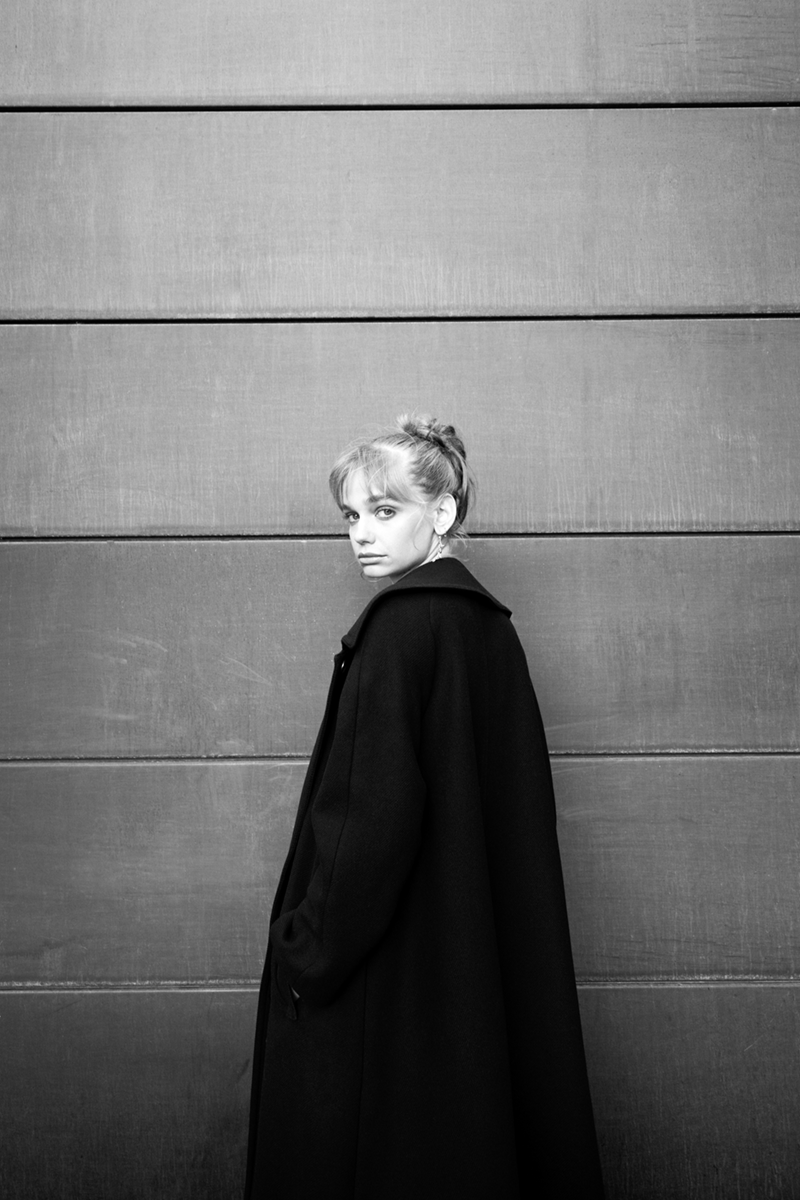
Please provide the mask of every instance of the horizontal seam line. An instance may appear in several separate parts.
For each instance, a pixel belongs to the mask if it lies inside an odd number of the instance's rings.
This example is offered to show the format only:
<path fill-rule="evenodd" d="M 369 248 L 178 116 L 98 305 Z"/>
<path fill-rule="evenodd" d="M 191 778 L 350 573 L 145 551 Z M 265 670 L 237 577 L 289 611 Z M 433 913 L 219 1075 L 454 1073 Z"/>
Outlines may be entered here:
<path fill-rule="evenodd" d="M 0 984 L 0 995 L 62 995 L 135 993 L 142 994 L 231 993 L 257 993 L 260 985 L 258 979 L 248 980 L 180 982 L 176 981 L 148 982 L 140 984 L 103 981 L 92 983 L 51 982 L 36 984 L 29 981 L 20 984 L 6 983 Z M 699 977 L 659 978 L 649 977 L 599 980 L 578 978 L 576 982 L 578 990 L 635 990 L 711 988 L 800 988 L 800 977 Z"/>
<path fill-rule="evenodd" d="M 356 324 L 521 323 L 628 321 L 628 322 L 757 320 L 800 319 L 800 310 L 775 307 L 752 311 L 744 310 L 706 311 L 702 310 L 651 312 L 604 311 L 588 313 L 564 311 L 538 314 L 524 313 L 415 314 L 410 315 L 373 314 L 314 316 L 205 316 L 143 317 L 139 316 L 101 317 L 57 316 L 47 317 L 0 317 L 0 326 L 151 325 L 235 325 L 239 324 L 292 325 Z"/>
<path fill-rule="evenodd" d="M 39 984 L 28 981 L 16 985 L 7 983 L 0 984 L 0 994 L 65 994 L 156 993 L 215 992 L 258 991 L 259 980 L 250 980 L 181 982 L 177 981 L 150 981 L 141 984 L 104 981 L 93 983 L 48 982 Z"/>
<path fill-rule="evenodd" d="M 0 544 L 36 546 L 57 543 L 161 543 L 170 542 L 179 544 L 207 542 L 211 543 L 228 542 L 280 543 L 335 542 L 345 544 L 349 541 L 346 534 L 320 533 L 285 533 L 255 534 L 230 532 L 210 533 L 129 533 L 45 534 L 39 535 L 28 533 L 0 535 Z M 552 540 L 606 540 L 663 539 L 793 538 L 800 534 L 800 524 L 795 528 L 632 530 L 537 531 L 474 532 L 469 536 L 467 547 L 478 542 L 521 540 L 537 541 Z"/>
<path fill-rule="evenodd" d="M 0 768 L 9 766 L 111 765 L 178 765 L 251 764 L 276 765 L 307 764 L 310 758 L 310 750 L 305 753 L 296 753 L 253 755 L 162 755 L 144 754 L 140 756 L 60 756 L 50 757 L 28 756 L 0 757 Z M 659 761 L 686 758 L 783 758 L 792 759 L 800 757 L 800 748 L 746 748 L 711 747 L 701 748 L 676 747 L 656 749 L 628 749 L 550 750 L 550 760 L 575 760 L 638 759 Z"/>
<path fill-rule="evenodd" d="M 116 103 L 112 100 L 98 104 L 43 104 L 34 102 L 19 104 L 0 104 L 0 113 L 27 114 L 89 113 L 96 114 L 241 112 L 288 113 L 299 112 L 308 113 L 354 112 L 505 111 L 663 111 L 709 109 L 790 109 L 800 107 L 800 96 L 780 99 L 762 99 L 704 98 L 700 93 L 695 99 L 617 100 L 564 100 L 560 102 L 529 100 L 448 101 L 444 100 L 404 101 L 333 102 L 329 101 L 286 103 L 190 103 Z"/>
<path fill-rule="evenodd" d="M 605 980 L 580 978 L 576 980 L 578 990 L 647 989 L 682 989 L 715 987 L 722 988 L 800 987 L 800 977 L 789 977 L 745 976 L 740 977 L 702 976 L 673 978 L 638 977 L 627 979 L 611 979 Z"/>

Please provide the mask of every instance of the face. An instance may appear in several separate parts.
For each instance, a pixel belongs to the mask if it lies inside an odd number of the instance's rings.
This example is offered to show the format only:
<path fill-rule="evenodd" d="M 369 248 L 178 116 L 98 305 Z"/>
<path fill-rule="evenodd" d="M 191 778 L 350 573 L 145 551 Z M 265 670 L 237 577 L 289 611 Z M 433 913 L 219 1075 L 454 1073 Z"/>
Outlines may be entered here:
<path fill-rule="evenodd" d="M 430 558 L 438 546 L 433 513 L 422 503 L 396 499 L 386 495 L 377 494 L 370 489 L 364 471 L 358 471 L 351 475 L 344 490 L 342 512 L 348 524 L 351 544 L 365 577 L 376 580 L 386 578 L 393 581 Z"/>

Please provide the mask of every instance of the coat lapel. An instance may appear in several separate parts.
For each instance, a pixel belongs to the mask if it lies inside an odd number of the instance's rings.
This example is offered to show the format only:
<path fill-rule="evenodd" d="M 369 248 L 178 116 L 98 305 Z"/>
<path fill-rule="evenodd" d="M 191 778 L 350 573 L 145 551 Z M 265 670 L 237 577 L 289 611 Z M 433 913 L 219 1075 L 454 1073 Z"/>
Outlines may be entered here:
<path fill-rule="evenodd" d="M 359 616 L 355 623 L 342 639 L 343 645 L 349 649 L 354 648 L 364 626 L 375 606 L 383 601 L 386 596 L 407 590 L 434 589 L 466 591 L 479 596 L 510 616 L 512 611 L 499 601 L 478 582 L 461 561 L 448 557 L 421 566 L 411 571 L 394 584 L 375 595 Z"/>

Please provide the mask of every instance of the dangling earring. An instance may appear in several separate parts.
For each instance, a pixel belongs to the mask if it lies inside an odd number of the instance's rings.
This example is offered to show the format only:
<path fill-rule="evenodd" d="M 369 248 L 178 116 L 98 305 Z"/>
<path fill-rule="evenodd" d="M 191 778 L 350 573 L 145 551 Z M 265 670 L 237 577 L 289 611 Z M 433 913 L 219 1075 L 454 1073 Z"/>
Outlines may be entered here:
<path fill-rule="evenodd" d="M 442 556 L 445 545 L 445 540 L 444 535 L 438 533 L 439 543 L 430 561 L 433 562 L 438 561 Z"/>

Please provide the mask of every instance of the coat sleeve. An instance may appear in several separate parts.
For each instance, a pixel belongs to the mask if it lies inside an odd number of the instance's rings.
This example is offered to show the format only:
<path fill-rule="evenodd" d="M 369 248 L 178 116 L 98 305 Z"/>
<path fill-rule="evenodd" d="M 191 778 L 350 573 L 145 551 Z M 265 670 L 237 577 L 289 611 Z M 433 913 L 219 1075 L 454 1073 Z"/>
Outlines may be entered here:
<path fill-rule="evenodd" d="M 433 677 L 436 656 L 427 593 L 393 598 L 377 606 L 364 630 L 343 692 L 331 751 L 310 813 L 316 848 L 316 864 L 305 896 L 296 908 L 282 913 L 269 930 L 272 950 L 288 982 L 304 1000 L 315 1005 L 329 1003 L 384 934 L 397 907 L 399 896 L 417 855 L 420 842 L 426 787 L 420 765 L 422 723 Z"/>

